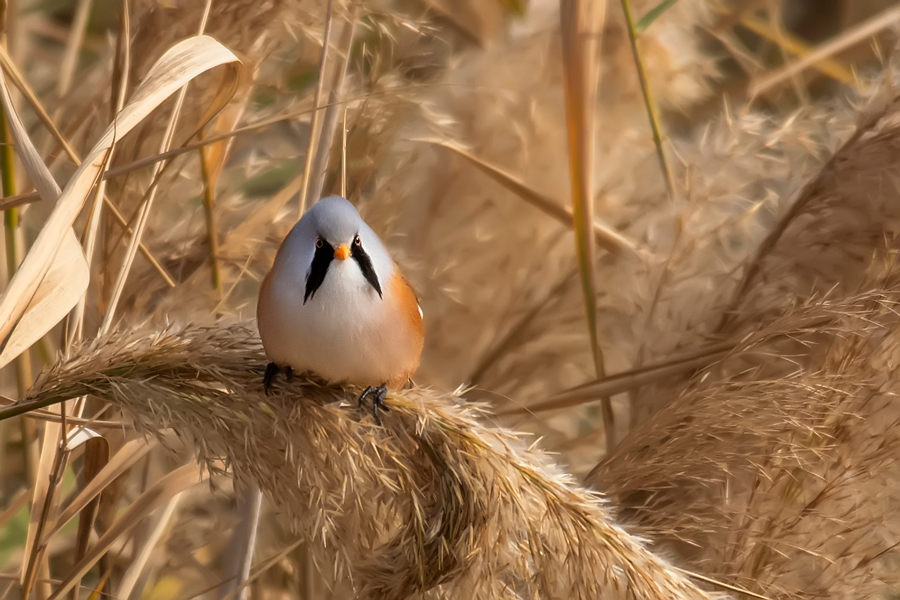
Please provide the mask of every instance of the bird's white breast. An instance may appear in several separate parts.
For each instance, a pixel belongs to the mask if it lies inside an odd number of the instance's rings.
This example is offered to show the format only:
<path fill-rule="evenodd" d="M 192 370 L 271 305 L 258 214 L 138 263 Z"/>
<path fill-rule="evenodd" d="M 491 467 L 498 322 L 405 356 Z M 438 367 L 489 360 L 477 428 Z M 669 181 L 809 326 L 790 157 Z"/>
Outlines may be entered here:
<path fill-rule="evenodd" d="M 406 356 L 412 350 L 403 323 L 393 323 L 397 317 L 391 314 L 390 281 L 380 281 L 384 298 L 366 281 L 356 261 L 335 259 L 329 265 L 325 279 L 316 292 L 304 303 L 306 272 L 301 275 L 298 269 L 279 270 L 277 264 L 265 283 L 258 310 L 260 334 L 270 360 L 281 366 L 289 366 L 296 371 L 313 371 L 327 380 L 337 382 L 344 381 L 360 385 L 379 385 L 397 377 L 398 366 L 409 362 Z"/>

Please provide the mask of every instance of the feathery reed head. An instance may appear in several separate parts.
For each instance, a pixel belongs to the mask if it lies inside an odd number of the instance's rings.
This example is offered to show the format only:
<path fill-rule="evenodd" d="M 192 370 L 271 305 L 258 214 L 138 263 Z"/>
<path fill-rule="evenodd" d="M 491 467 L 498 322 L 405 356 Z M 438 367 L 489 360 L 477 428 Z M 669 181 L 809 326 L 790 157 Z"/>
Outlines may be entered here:
<path fill-rule="evenodd" d="M 88 345 L 42 375 L 28 395 L 33 401 L 63 400 L 89 393 L 115 403 L 141 434 L 159 436 L 171 428 L 212 471 L 226 468 L 239 481 L 258 485 L 298 531 L 320 549 L 320 566 L 333 565 L 335 579 L 348 578 L 361 598 L 398 598 L 438 589 L 472 598 L 531 597 L 703 598 L 708 596 L 665 562 L 649 553 L 640 541 L 616 525 L 602 499 L 578 486 L 535 448 L 527 448 L 513 431 L 484 424 L 484 408 L 463 401 L 455 394 L 441 394 L 420 388 L 391 395 L 381 428 L 350 402 L 356 393 L 301 377 L 270 399 L 262 393 L 261 378 L 265 362 L 255 331 L 243 325 L 215 324 L 152 332 L 115 333 Z"/>

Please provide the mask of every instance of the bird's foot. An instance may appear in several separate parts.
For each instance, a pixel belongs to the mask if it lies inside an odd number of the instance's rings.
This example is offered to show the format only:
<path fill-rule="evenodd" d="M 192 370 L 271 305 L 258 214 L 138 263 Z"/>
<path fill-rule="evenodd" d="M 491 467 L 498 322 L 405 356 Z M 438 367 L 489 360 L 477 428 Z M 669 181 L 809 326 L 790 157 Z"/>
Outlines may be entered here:
<path fill-rule="evenodd" d="M 273 362 L 269 362 L 266 367 L 263 379 L 263 385 L 265 393 L 268 397 L 271 387 L 272 381 L 279 370 L 279 367 Z"/>
<path fill-rule="evenodd" d="M 293 377 L 293 371 L 291 367 L 286 367 L 282 368 L 273 362 L 271 362 L 266 366 L 263 382 L 265 394 L 269 396 L 273 381 L 279 371 L 285 370 L 287 381 L 292 381 Z"/>
<path fill-rule="evenodd" d="M 376 423 L 381 426 L 379 414 L 379 408 L 388 413 L 389 407 L 384 403 L 387 393 L 387 389 L 385 384 L 376 387 L 372 386 L 367 387 L 360 395 L 358 399 L 358 406 L 361 408 L 367 397 L 372 396 L 373 412 L 373 416 Z"/>

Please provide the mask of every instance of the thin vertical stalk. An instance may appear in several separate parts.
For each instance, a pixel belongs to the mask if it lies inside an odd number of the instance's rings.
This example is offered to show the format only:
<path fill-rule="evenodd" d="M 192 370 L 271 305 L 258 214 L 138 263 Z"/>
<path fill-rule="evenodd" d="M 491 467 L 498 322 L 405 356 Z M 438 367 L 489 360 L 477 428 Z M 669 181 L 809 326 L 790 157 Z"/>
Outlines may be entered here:
<path fill-rule="evenodd" d="M 130 12 L 128 0 L 123 0 L 120 16 L 119 29 L 113 72 L 118 74 L 118 84 L 111 98 L 112 120 L 124 106 L 131 63 L 130 36 Z M 98 183 L 93 202 L 89 211 L 87 229 L 84 236 L 83 246 L 87 263 L 92 269 L 97 240 L 99 233 L 107 180 L 102 178 Z M 80 340 L 83 334 L 83 324 L 87 298 L 86 294 L 79 301 L 74 311 L 68 338 L 70 344 L 75 340 Z M 111 161 L 115 151 L 115 146 L 110 151 L 109 161 Z M 127 222 L 125 222 L 124 231 L 128 231 Z M 76 406 L 83 406 L 83 402 L 79 401 Z M 76 412 L 76 416 L 80 416 L 80 412 Z"/>
<path fill-rule="evenodd" d="M 674 199 L 674 189 L 672 178 L 663 147 L 663 136 L 658 111 L 649 86 L 645 66 L 638 47 L 637 41 L 638 35 L 629 0 L 620 0 L 626 21 L 627 30 L 645 105 L 647 111 L 658 158 L 660 163 L 668 194 L 670 199 Z"/>
<path fill-rule="evenodd" d="M 563 55 L 565 108 L 575 244 L 595 372 L 598 379 L 605 376 L 604 358 L 599 341 L 596 294 L 593 193 L 594 183 L 594 121 L 596 94 L 599 77 L 599 42 L 606 3 L 587 0 L 560 0 L 560 21 Z M 611 398 L 602 396 L 601 403 L 608 455 L 616 443 L 615 426 Z"/>
<path fill-rule="evenodd" d="M 60 69 L 57 89 L 57 93 L 61 96 L 65 95 L 70 89 L 78 62 L 78 58 L 84 37 L 93 2 L 92 0 L 78 0 L 74 19 L 70 28 L 69 37 L 66 44 L 66 49 Z"/>
<path fill-rule="evenodd" d="M 321 197 L 331 149 L 337 130 L 343 96 L 343 90 L 355 29 L 355 12 L 351 12 L 343 26 L 337 45 L 338 59 L 333 72 L 329 89 L 327 102 L 328 106 L 325 110 L 317 142 L 317 148 L 313 154 L 314 159 L 310 175 L 311 179 L 309 189 L 307 193 L 309 198 L 317 199 Z"/>
<path fill-rule="evenodd" d="M 16 191 L 14 149 L 10 132 L 7 124 L 5 111 L 0 107 L 0 173 L 3 197 L 14 196 Z M 21 233 L 19 228 L 20 214 L 18 208 L 11 208 L 4 211 L 4 225 L 7 277 L 7 281 L 11 280 L 18 266 L 18 249 Z M 20 419 L 19 424 L 22 442 L 23 458 L 23 465 L 29 484 L 34 481 L 36 464 L 35 448 L 32 442 L 35 434 L 35 424 L 27 419 Z M 17 393 L 19 398 L 23 398 L 32 378 L 32 368 L 29 350 L 25 351 L 15 359 L 14 364 Z M 5 443 L 8 438 L 8 426 L 4 423 L 0 423 L 0 463 L 5 466 Z"/>
<path fill-rule="evenodd" d="M 7 123 L 5 111 L 0 106 L 0 139 L 3 143 L 0 147 L 0 175 L 3 197 L 15 196 L 16 192 L 14 148 L 11 135 Z M 7 277 L 7 281 L 11 280 L 18 267 L 19 261 L 19 247 L 21 242 L 20 215 L 18 208 L 11 208 L 4 211 L 4 225 Z M 33 483 L 36 470 L 36 448 L 32 441 L 36 433 L 35 424 L 26 418 L 19 421 L 21 432 L 24 469 L 29 483 Z M 32 380 L 32 368 L 30 352 L 26 350 L 15 359 L 14 364 L 18 397 L 23 398 Z M 6 437 L 4 432 L 0 440 Z"/>
<path fill-rule="evenodd" d="M 345 104 L 343 111 L 342 126 L 342 144 L 341 179 L 341 197 L 346 198 L 347 196 L 347 139 L 348 134 L 347 125 L 347 118 L 348 108 Z"/>
<path fill-rule="evenodd" d="M 313 163 L 318 145 L 318 139 L 321 128 L 321 115 L 320 106 L 322 93 L 324 85 L 331 31 L 333 12 L 333 0 L 328 0 L 324 30 L 322 53 L 320 60 L 317 84 L 314 99 L 314 104 L 310 127 L 310 134 L 301 186 L 298 209 L 298 218 L 302 217 L 307 207 L 309 192 L 309 186 L 313 168 Z"/>
<path fill-rule="evenodd" d="M 248 487 L 235 489 L 237 505 L 238 522 L 232 533 L 232 538 L 226 555 L 223 582 L 218 597 L 222 600 L 247 600 L 249 595 L 249 581 L 258 532 L 263 496 L 262 492 L 257 485 L 251 483 Z"/>
<path fill-rule="evenodd" d="M 213 164 L 211 164 L 213 159 L 209 150 L 210 146 L 202 146 L 200 150 L 200 163 L 203 188 L 202 199 L 207 231 L 207 239 L 209 247 L 209 260 L 211 272 L 211 283 L 219 299 L 223 297 L 223 285 L 218 258 L 219 254 L 218 225 L 215 210 L 215 195 L 216 179 L 212 175 Z M 199 139 L 203 140 L 202 130 Z"/>
<path fill-rule="evenodd" d="M 133 228 L 134 232 L 127 249 L 126 255 L 117 277 L 104 319 L 101 325 L 99 334 L 103 335 L 112 327 L 118 303 L 120 299 L 145 228 L 158 190 L 158 179 L 167 161 L 156 163 L 151 179 L 151 188 L 139 212 L 137 221 Z M 161 144 L 159 152 L 163 153 L 169 150 L 173 138 L 180 113 L 186 97 L 188 85 L 184 85 L 179 92 Z M 205 30 L 212 4 L 212 0 L 207 0 L 198 33 L 202 34 Z"/>
<path fill-rule="evenodd" d="M 2 189 L 3 197 L 8 197 L 16 195 L 16 188 L 14 148 L 10 132 L 7 124 L 5 111 L 0 106 L 0 139 L 4 144 L 0 148 L 0 179 L 2 179 Z M 4 225 L 7 275 L 10 280 L 18 268 L 19 260 L 20 214 L 18 208 L 13 207 L 4 211 Z M 31 381 L 31 364 L 29 352 L 25 351 L 15 361 L 17 390 L 19 397 L 23 397 Z"/>
<path fill-rule="evenodd" d="M 15 149 L 5 110 L 0 106 L 0 177 L 3 197 L 15 196 L 16 192 L 15 161 Z M 17 207 L 4 210 L 4 225 L 6 260 L 8 281 L 11 281 L 19 266 L 19 249 L 24 246 L 20 224 L 20 213 Z M 36 426 L 30 419 L 20 419 L 24 468 L 29 485 L 34 487 L 37 482 L 41 459 L 37 446 Z M 30 385 L 32 377 L 30 351 L 26 350 L 15 359 L 16 382 L 18 395 L 21 399 Z M 4 26 L 14 23 L 17 18 L 16 2 L 4 2 L 1 18 Z M 25 555 L 29 568 L 34 568 L 34 572 L 49 578 L 49 569 L 46 563 L 32 561 L 33 556 Z M 49 584 L 45 583 L 37 586 L 37 593 L 39 600 L 48 596 Z M 0 46 L 7 50 L 8 41 L 5 26 L 0 31 Z M 49 425 L 45 430 L 45 446 L 47 442 L 47 436 L 55 436 L 55 428 Z M 30 590 L 30 583 L 25 580 L 27 573 L 23 570 L 23 594 Z M 38 510 L 37 504 L 32 502 L 31 511 Z"/>
<path fill-rule="evenodd" d="M 130 19 L 129 0 L 122 0 L 119 18 L 119 29 L 115 55 L 113 61 L 114 84 L 111 90 L 110 107 L 112 121 L 125 104 L 130 68 Z M 88 216 L 83 245 L 85 256 L 89 269 L 93 267 L 96 246 L 100 230 L 107 180 L 101 179 L 98 183 Z M 84 331 L 84 316 L 87 303 L 86 292 L 79 300 L 69 321 L 71 326 L 68 333 L 66 352 L 73 341 L 82 339 Z M 79 514 L 79 531 L 90 532 L 95 524 L 100 505 L 97 499 Z M 81 484 L 87 484 L 89 474 L 97 464 L 93 462 L 97 457 L 86 452 Z M 81 396 L 74 404 L 72 414 L 77 417 L 81 417 L 86 404 L 87 396 Z M 80 546 L 76 549 L 76 562 L 83 558 L 84 547 Z M 71 599 L 77 598 L 77 591 L 82 579 L 77 578 L 76 587 L 70 594 Z M 112 160 L 115 150 L 114 146 L 110 151 L 108 160 Z"/>

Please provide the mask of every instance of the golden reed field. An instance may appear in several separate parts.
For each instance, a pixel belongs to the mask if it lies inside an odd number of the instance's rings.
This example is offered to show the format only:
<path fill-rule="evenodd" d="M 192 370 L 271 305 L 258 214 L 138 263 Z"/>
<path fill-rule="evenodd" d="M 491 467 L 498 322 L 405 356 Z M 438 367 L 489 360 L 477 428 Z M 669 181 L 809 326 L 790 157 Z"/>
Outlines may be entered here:
<path fill-rule="evenodd" d="M 2 0 L 0 163 L 5 238 L 0 324 L 0 599 L 447 599 L 900 599 L 900 61 L 895 53 L 900 3 L 889 0 Z M 362 388 L 300 371 L 263 391 L 267 359 L 256 324 L 257 297 L 280 244 L 305 210 L 334 193 L 348 198 L 384 243 L 416 294 L 424 314 L 424 349 L 412 385 L 389 389 L 380 419 L 355 403 Z"/>

